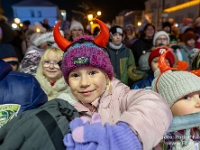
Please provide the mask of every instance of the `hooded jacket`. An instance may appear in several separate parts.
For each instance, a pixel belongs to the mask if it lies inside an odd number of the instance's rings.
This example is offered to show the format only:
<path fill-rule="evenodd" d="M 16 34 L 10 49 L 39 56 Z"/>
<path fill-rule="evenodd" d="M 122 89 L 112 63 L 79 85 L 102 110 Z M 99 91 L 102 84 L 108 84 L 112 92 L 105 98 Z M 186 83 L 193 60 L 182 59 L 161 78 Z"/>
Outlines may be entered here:
<path fill-rule="evenodd" d="M 106 92 L 101 96 L 100 103 L 98 98 L 91 104 L 96 107 L 97 107 L 97 111 L 100 115 L 102 124 L 104 124 L 107 122 L 112 125 L 120 121 L 129 124 L 130 128 L 135 132 L 139 139 L 142 143 L 144 150 L 148 150 L 156 146 L 160 141 L 170 125 L 173 117 L 172 116 L 171 111 L 169 107 L 165 101 L 161 96 L 154 92 L 149 90 L 130 90 L 130 88 L 122 83 L 118 80 L 114 78 L 111 82 L 112 88 L 112 92 Z M 90 116 L 95 112 L 92 112 L 85 106 L 77 100 L 73 96 L 69 91 L 69 94 L 63 93 L 58 97 L 68 101 L 72 105 L 81 113 L 82 113 L 86 116 Z"/>
<path fill-rule="evenodd" d="M 32 75 L 18 72 L 12 70 L 11 66 L 7 63 L 1 60 L 0 61 L 0 70 L 1 68 L 0 75 L 0 105 L 5 104 L 19 104 L 20 108 L 18 114 L 19 114 L 24 111 L 37 108 L 41 105 L 43 105 L 46 101 L 47 103 L 47 97 L 43 90 L 41 88 L 39 83 L 38 82 Z"/>

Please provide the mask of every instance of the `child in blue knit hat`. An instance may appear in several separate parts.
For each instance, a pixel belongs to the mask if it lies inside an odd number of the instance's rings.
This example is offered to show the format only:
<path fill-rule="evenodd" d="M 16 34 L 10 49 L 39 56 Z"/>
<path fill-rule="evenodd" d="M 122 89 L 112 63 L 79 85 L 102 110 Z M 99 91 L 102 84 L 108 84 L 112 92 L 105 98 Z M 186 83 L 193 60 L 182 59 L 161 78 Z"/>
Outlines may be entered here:
<path fill-rule="evenodd" d="M 142 90 L 130 90 L 130 88 L 113 77 L 114 73 L 107 51 L 105 47 L 108 41 L 109 35 L 109 31 L 106 25 L 102 21 L 95 19 L 100 25 L 101 32 L 98 36 L 94 38 L 90 36 L 83 36 L 78 38 L 72 43 L 63 38 L 60 34 L 59 29 L 59 22 L 54 29 L 54 37 L 57 44 L 64 52 L 61 68 L 63 75 L 71 90 L 71 93 L 63 93 L 58 97 L 66 100 L 77 109 L 81 115 L 87 117 L 88 120 L 81 118 L 77 118 L 70 123 L 70 126 L 72 133 L 65 136 L 64 143 L 68 149 L 72 150 L 76 149 L 93 150 L 97 149 L 102 150 L 139 150 L 141 149 L 148 150 L 157 145 L 162 138 L 163 135 L 167 130 L 172 120 L 172 115 L 165 101 L 159 95 L 152 91 Z"/>

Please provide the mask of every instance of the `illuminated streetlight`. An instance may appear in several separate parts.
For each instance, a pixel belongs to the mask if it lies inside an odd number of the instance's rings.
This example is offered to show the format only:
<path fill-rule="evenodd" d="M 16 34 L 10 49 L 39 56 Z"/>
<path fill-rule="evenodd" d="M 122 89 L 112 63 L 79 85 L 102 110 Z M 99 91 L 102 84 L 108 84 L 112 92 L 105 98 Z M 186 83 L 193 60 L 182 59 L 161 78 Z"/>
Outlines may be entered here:
<path fill-rule="evenodd" d="M 11 27 L 12 25 L 12 28 L 16 29 L 18 27 L 16 23 L 12 23 Z"/>
<path fill-rule="evenodd" d="M 99 16 L 101 16 L 101 11 L 98 11 L 97 14 Z"/>
<path fill-rule="evenodd" d="M 90 14 L 87 16 L 89 21 L 92 21 L 93 18 L 93 14 Z"/>
<path fill-rule="evenodd" d="M 39 34 L 40 30 L 39 28 L 38 28 L 36 28 L 36 32 L 38 32 Z"/>
<path fill-rule="evenodd" d="M 23 24 L 21 23 L 18 25 L 21 27 L 23 27 Z"/>
<path fill-rule="evenodd" d="M 15 18 L 14 21 L 17 25 L 18 24 L 20 23 L 20 19 L 19 18 Z"/>
<path fill-rule="evenodd" d="M 140 22 L 138 22 L 138 26 L 141 26 L 142 23 Z"/>

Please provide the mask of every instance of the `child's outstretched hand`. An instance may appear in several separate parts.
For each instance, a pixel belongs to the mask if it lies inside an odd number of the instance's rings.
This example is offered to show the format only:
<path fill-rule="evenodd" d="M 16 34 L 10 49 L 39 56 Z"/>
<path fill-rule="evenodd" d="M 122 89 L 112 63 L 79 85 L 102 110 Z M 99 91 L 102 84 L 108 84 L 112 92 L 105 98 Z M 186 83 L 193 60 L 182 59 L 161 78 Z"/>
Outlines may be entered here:
<path fill-rule="evenodd" d="M 107 123 L 103 127 L 100 121 L 100 115 L 95 113 L 92 117 L 91 123 L 90 125 L 88 121 L 84 121 L 81 119 L 77 119 L 73 120 L 70 124 L 70 128 L 72 129 L 72 134 L 69 141 L 71 140 L 73 141 L 74 139 L 75 147 L 74 149 L 76 149 L 76 145 L 79 146 L 81 145 L 86 146 L 86 145 L 89 147 L 85 147 L 84 150 L 103 150 L 138 150 L 142 149 L 141 143 L 140 142 L 135 134 L 126 123 L 120 122 L 116 125 L 112 125 L 112 126 Z M 96 146 L 96 148 L 89 146 L 90 144 L 94 144 L 91 146 Z M 70 147 L 70 144 L 65 145 Z M 72 136 L 73 140 L 71 138 Z M 68 136 L 69 138 L 69 133 Z"/>
<path fill-rule="evenodd" d="M 88 122 L 82 126 L 77 127 L 72 133 L 73 140 L 78 143 L 88 143 L 93 142 L 97 144 L 97 146 L 96 150 L 108 150 L 109 148 L 109 142 L 106 132 L 106 130 L 102 125 L 100 121 L 100 119 L 101 119 L 99 114 L 95 113 L 92 117 L 90 125 Z M 93 148 L 92 150 L 94 150 Z"/>
<path fill-rule="evenodd" d="M 83 143 L 79 143 L 74 141 L 72 137 L 72 134 L 68 134 L 66 135 L 65 136 L 63 140 L 65 146 L 67 147 L 66 150 L 84 150 L 82 149 L 87 150 L 95 150 L 97 146 L 97 144 L 93 142 Z M 83 126 L 87 124 L 89 124 L 89 120 L 85 117 L 80 117 L 82 118 L 76 118 L 72 121 L 70 123 L 70 128 L 73 134 L 73 132 L 74 130 L 79 127 Z M 81 132 L 80 134 L 82 134 Z"/>

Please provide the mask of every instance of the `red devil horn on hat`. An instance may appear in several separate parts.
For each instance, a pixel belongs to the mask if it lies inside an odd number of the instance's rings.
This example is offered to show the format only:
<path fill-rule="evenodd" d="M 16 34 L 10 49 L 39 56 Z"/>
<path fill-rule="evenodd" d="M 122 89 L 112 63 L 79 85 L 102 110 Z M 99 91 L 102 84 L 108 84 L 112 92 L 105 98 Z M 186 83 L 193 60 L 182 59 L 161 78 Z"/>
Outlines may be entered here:
<path fill-rule="evenodd" d="M 168 64 L 166 61 L 166 54 L 170 51 L 168 50 L 164 51 L 163 52 L 160 56 L 158 60 L 158 66 L 161 72 L 162 73 L 168 70 L 172 70 L 172 69 Z"/>
<path fill-rule="evenodd" d="M 104 23 L 100 20 L 99 19 L 95 19 L 98 23 L 100 26 L 100 34 L 94 39 L 94 43 L 102 47 L 105 47 L 106 46 L 109 39 L 110 34 L 109 36 L 109 30 L 105 23 Z"/>
<path fill-rule="evenodd" d="M 200 77 L 200 69 L 196 70 L 192 70 L 191 73 L 195 74 L 196 76 Z"/>
<path fill-rule="evenodd" d="M 108 28 L 105 23 L 104 23 L 98 19 L 95 19 L 98 23 L 100 26 L 100 34 L 94 39 L 94 43 L 102 47 L 105 47 L 107 44 L 109 37 L 109 32 Z M 61 35 L 59 30 L 60 22 L 61 21 L 58 21 L 54 28 L 54 33 L 53 31 L 55 41 L 60 48 L 64 51 L 69 47 L 72 43 L 66 39 Z"/>
<path fill-rule="evenodd" d="M 71 42 L 65 39 L 60 33 L 59 26 L 60 28 L 60 21 L 58 21 L 54 28 L 53 34 L 54 36 L 55 41 L 57 44 L 61 49 L 61 50 L 65 51 L 71 44 Z"/>
<path fill-rule="evenodd" d="M 178 61 L 177 64 L 177 68 L 171 68 L 166 61 L 166 56 L 168 52 L 171 52 L 168 50 L 166 51 L 164 51 L 160 56 L 158 60 L 158 66 L 160 69 L 161 73 L 162 73 L 168 70 L 182 70 L 183 71 L 187 69 L 188 67 L 188 63 L 184 61 Z"/>

